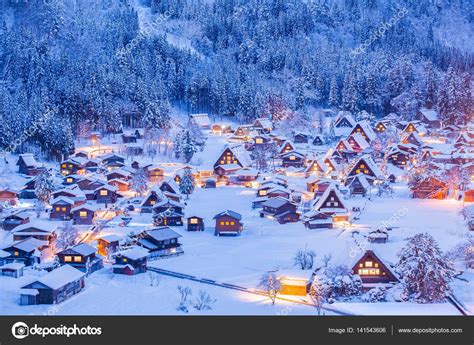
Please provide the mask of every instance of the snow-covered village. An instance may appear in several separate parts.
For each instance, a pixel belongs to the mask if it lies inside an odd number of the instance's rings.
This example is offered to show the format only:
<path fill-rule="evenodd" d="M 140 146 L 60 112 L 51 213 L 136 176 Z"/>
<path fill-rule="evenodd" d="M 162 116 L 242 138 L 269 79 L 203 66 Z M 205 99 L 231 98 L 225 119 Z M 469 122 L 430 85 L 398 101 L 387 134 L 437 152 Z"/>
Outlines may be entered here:
<path fill-rule="evenodd" d="M 459 0 L 448 3 L 401 1 L 396 8 L 381 1 L 318 1 L 104 1 L 10 1 L 0 3 L 0 315 L 361 315 L 472 315 L 474 311 L 474 125 L 472 95 L 472 24 L 467 17 L 473 5 Z M 397 21 L 370 44 L 351 50 L 384 21 L 389 22 L 395 12 Z M 431 13 L 434 19 L 427 25 L 423 13 Z M 348 30 L 344 21 L 354 22 Z M 450 12 L 453 22 L 444 20 Z"/>

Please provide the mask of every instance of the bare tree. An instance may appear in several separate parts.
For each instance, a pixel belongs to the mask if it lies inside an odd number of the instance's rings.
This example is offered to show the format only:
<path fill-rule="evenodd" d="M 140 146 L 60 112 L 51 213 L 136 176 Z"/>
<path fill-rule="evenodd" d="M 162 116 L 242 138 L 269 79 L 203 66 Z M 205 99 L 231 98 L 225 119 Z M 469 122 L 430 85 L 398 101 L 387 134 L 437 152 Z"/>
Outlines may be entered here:
<path fill-rule="evenodd" d="M 66 249 L 71 246 L 75 245 L 78 238 L 78 233 L 77 229 L 73 226 L 72 222 L 66 222 L 59 235 L 56 242 L 58 248 L 62 249 Z"/>
<path fill-rule="evenodd" d="M 211 296 L 206 291 L 200 290 L 198 294 L 198 296 L 194 303 L 194 308 L 198 310 L 210 310 L 212 309 L 211 305 L 217 300 L 211 298 Z"/>
<path fill-rule="evenodd" d="M 271 300 L 273 306 L 275 303 L 277 294 L 281 291 L 281 283 L 277 276 L 274 272 L 270 271 L 268 272 L 267 272 L 262 276 L 259 285 L 260 289 L 261 288 L 267 293 Z"/>
<path fill-rule="evenodd" d="M 180 294 L 180 302 L 178 306 L 177 310 L 182 311 L 186 313 L 188 313 L 189 300 L 188 299 L 189 296 L 192 295 L 192 291 L 191 288 L 187 287 L 184 287 L 180 285 L 177 288 Z"/>
<path fill-rule="evenodd" d="M 303 270 L 308 270 L 313 268 L 314 262 L 314 258 L 316 257 L 316 253 L 313 251 L 305 248 L 304 250 L 300 249 L 297 253 L 294 259 L 294 261 L 295 265 L 300 267 Z"/>

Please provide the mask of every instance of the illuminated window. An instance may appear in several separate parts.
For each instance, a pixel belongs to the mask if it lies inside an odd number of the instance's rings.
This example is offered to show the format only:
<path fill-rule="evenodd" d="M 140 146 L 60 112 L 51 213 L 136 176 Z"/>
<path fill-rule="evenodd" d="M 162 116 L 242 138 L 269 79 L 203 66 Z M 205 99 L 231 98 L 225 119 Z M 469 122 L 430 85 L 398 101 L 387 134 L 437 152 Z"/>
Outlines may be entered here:
<path fill-rule="evenodd" d="M 66 168 L 68 166 L 65 164 L 60 165 L 63 167 L 61 168 Z"/>
<path fill-rule="evenodd" d="M 364 276 L 371 275 L 380 275 L 380 270 L 378 269 L 359 269 L 358 272 L 359 275 L 366 275 Z"/>
<path fill-rule="evenodd" d="M 74 262 L 81 262 L 82 260 L 83 259 L 79 256 L 75 256 L 74 258 Z"/>
<path fill-rule="evenodd" d="M 365 169 L 364 172 L 365 174 L 369 174 L 369 170 Z"/>
<path fill-rule="evenodd" d="M 85 211 L 80 211 L 79 214 L 79 216 L 85 218 L 83 217 L 87 217 L 87 212 Z"/>
<path fill-rule="evenodd" d="M 259 193 L 260 196 L 265 196 L 267 194 L 267 190 L 260 190 Z"/>
<path fill-rule="evenodd" d="M 360 168 L 362 169 L 366 167 L 365 166 L 364 164 L 360 164 Z"/>
<path fill-rule="evenodd" d="M 66 207 L 62 207 L 62 211 L 65 212 L 66 212 Z"/>
<path fill-rule="evenodd" d="M 231 220 L 230 225 L 234 226 L 232 225 L 235 225 L 235 223 L 236 222 L 232 221 Z"/>
<path fill-rule="evenodd" d="M 150 203 L 152 205 L 156 204 L 156 201 L 155 200 L 151 200 Z"/>
<path fill-rule="evenodd" d="M 360 169 L 357 169 L 356 172 L 357 174 L 360 173 Z"/>
<path fill-rule="evenodd" d="M 74 166 L 71 164 L 69 164 L 69 168 L 72 168 Z"/>
<path fill-rule="evenodd" d="M 59 207 L 57 207 L 55 208 L 58 213 L 61 209 L 60 207 Z"/>
<path fill-rule="evenodd" d="M 108 191 L 106 190 L 100 190 L 100 195 L 103 196 L 107 196 L 108 195 Z"/>
<path fill-rule="evenodd" d="M 363 267 L 363 263 L 359 263 L 359 267 Z"/>
<path fill-rule="evenodd" d="M 373 267 L 373 262 L 371 261 L 366 261 L 365 263 L 365 267 Z"/>
<path fill-rule="evenodd" d="M 220 224 L 222 226 L 226 223 L 223 221 L 221 221 Z"/>
<path fill-rule="evenodd" d="M 262 144 L 263 143 L 263 139 L 261 138 L 257 138 L 256 141 L 257 144 Z"/>
<path fill-rule="evenodd" d="M 14 254 L 14 256 L 19 256 L 19 252 L 17 251 L 15 251 Z"/>
<path fill-rule="evenodd" d="M 296 157 L 292 155 L 292 156 L 289 157 L 290 160 L 295 160 L 296 158 Z"/>
<path fill-rule="evenodd" d="M 123 262 L 125 263 L 129 260 L 127 258 L 123 258 Z"/>
<path fill-rule="evenodd" d="M 190 220 L 190 224 L 198 224 L 198 219 L 196 218 L 191 218 Z"/>
<path fill-rule="evenodd" d="M 229 224 L 228 220 L 227 222 L 226 220 L 225 225 L 228 226 Z"/>
<path fill-rule="evenodd" d="M 378 263 L 374 263 L 374 267 L 379 267 L 379 264 Z"/>
<path fill-rule="evenodd" d="M 70 256 L 65 256 L 64 259 L 65 262 L 72 262 L 72 257 Z"/>
<path fill-rule="evenodd" d="M 67 182 L 70 183 L 74 182 L 73 181 L 73 179 L 71 178 L 67 178 Z"/>

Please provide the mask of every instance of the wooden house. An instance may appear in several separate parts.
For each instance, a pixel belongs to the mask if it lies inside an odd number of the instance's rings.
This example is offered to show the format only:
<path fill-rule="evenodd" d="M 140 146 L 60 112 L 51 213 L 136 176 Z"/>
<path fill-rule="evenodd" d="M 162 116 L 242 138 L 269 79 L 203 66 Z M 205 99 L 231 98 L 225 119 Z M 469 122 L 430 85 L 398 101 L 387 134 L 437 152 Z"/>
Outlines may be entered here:
<path fill-rule="evenodd" d="M 349 217 L 348 210 L 346 206 L 342 195 L 334 183 L 331 183 L 325 190 L 321 196 L 316 196 L 312 204 L 312 209 L 326 214 L 331 216 L 334 222 L 348 221 Z"/>
<path fill-rule="evenodd" d="M 257 135 L 256 135 L 252 138 L 254 145 L 258 146 L 270 143 L 272 139 L 267 135 L 263 134 L 259 134 Z"/>
<path fill-rule="evenodd" d="M 224 149 L 217 160 L 214 164 L 214 172 L 218 175 L 223 176 L 232 174 L 242 168 L 249 167 L 251 164 L 251 160 L 249 155 L 247 151 L 240 145 L 235 146 L 229 146 Z"/>
<path fill-rule="evenodd" d="M 294 167 L 299 168 L 304 166 L 305 162 L 305 155 L 299 152 L 295 151 L 291 151 L 286 153 L 281 156 L 282 162 L 282 166 L 286 168 L 290 167 Z"/>
<path fill-rule="evenodd" d="M 218 124 L 214 124 L 211 126 L 211 130 L 213 134 L 217 135 L 221 135 L 223 132 L 222 125 Z"/>
<path fill-rule="evenodd" d="M 115 252 L 111 255 L 115 258 L 115 262 L 112 267 L 113 269 L 113 273 L 118 274 L 133 275 L 141 273 L 145 273 L 147 269 L 147 258 L 149 254 L 147 249 L 137 246 L 133 246 L 133 247 Z"/>
<path fill-rule="evenodd" d="M 448 188 L 447 184 L 438 178 L 433 176 L 429 176 L 431 177 L 426 177 L 421 179 L 418 183 L 411 187 L 412 196 L 413 198 L 428 199 L 445 199 L 448 194 Z"/>
<path fill-rule="evenodd" d="M 122 141 L 122 143 L 126 144 L 129 143 L 137 143 L 137 138 L 135 134 L 136 133 L 124 133 L 121 135 Z"/>
<path fill-rule="evenodd" d="M 96 159 L 86 159 L 88 160 L 84 163 L 84 167 L 87 172 L 96 172 L 99 168 L 100 160 Z"/>
<path fill-rule="evenodd" d="M 277 279 L 279 280 L 281 288 L 279 293 L 283 295 L 301 296 L 305 296 L 310 292 L 311 278 L 313 273 L 312 270 L 295 270 L 297 269 L 289 270 L 282 270 L 280 269 L 277 273 Z"/>
<path fill-rule="evenodd" d="M 228 235 L 240 235 L 243 230 L 242 216 L 238 213 L 230 210 L 225 211 L 221 212 L 213 217 L 215 221 L 215 236 Z"/>
<path fill-rule="evenodd" d="M 60 196 L 50 201 L 50 203 L 52 207 L 50 214 L 50 219 L 61 220 L 67 220 L 71 219 L 71 211 L 74 206 L 74 201 L 69 198 L 62 196 Z"/>
<path fill-rule="evenodd" d="M 34 199 L 36 198 L 35 187 L 36 177 L 33 178 L 25 183 L 20 192 L 20 198 L 25 199 Z"/>
<path fill-rule="evenodd" d="M 306 176 L 307 177 L 313 174 L 319 176 L 317 177 L 322 177 L 328 173 L 328 168 L 326 164 L 320 159 L 314 159 L 309 162 L 309 163 L 305 170 Z"/>
<path fill-rule="evenodd" d="M 112 204 L 115 203 L 120 196 L 117 191 L 118 191 L 117 187 L 106 184 L 94 190 L 96 202 L 99 203 L 108 204 Z"/>
<path fill-rule="evenodd" d="M 16 205 L 20 196 L 19 192 L 10 188 L 3 188 L 5 189 L 0 189 L 0 202 L 4 204 L 8 204 L 12 206 Z"/>
<path fill-rule="evenodd" d="M 164 170 L 160 167 L 155 165 L 151 165 L 153 166 L 148 167 L 147 172 L 148 180 L 152 183 L 161 181 L 164 177 Z"/>
<path fill-rule="evenodd" d="M 287 153 L 295 150 L 296 149 L 295 145 L 291 142 L 289 141 L 285 141 L 279 148 L 279 154 L 282 155 L 286 154 Z"/>
<path fill-rule="evenodd" d="M 374 161 L 369 155 L 365 155 L 355 160 L 350 168 L 349 173 L 347 176 L 348 178 L 356 175 L 361 173 L 365 175 L 368 181 L 372 184 L 376 180 L 382 180 L 384 179 L 382 171 L 380 169 Z"/>
<path fill-rule="evenodd" d="M 400 141 L 404 144 L 410 144 L 420 147 L 424 145 L 424 143 L 420 136 L 417 132 L 410 132 L 405 134 L 404 133 L 402 140 Z"/>
<path fill-rule="evenodd" d="M 241 125 L 237 127 L 233 134 L 232 138 L 234 139 L 247 140 L 249 137 L 253 129 L 253 126 L 251 125 Z"/>
<path fill-rule="evenodd" d="M 77 225 L 91 225 L 93 222 L 96 215 L 96 209 L 90 205 L 84 205 L 86 204 L 76 207 L 72 208 L 71 211 L 72 216 L 73 220 L 73 223 Z"/>
<path fill-rule="evenodd" d="M 420 121 L 427 126 L 431 128 L 440 128 L 441 124 L 438 113 L 437 111 L 433 109 L 421 108 L 418 113 L 417 116 Z"/>
<path fill-rule="evenodd" d="M 350 191 L 351 195 L 361 195 L 365 197 L 366 195 L 370 190 L 370 184 L 367 179 L 365 174 L 360 173 L 359 174 L 351 176 L 347 179 L 346 184 L 348 187 Z"/>
<path fill-rule="evenodd" d="M 119 245 L 121 238 L 120 236 L 113 234 L 109 234 L 111 235 L 106 235 L 101 237 L 97 239 L 97 253 L 103 257 L 107 257 L 111 255 L 116 252 L 119 247 Z"/>
<path fill-rule="evenodd" d="M 83 191 L 93 191 L 102 186 L 106 185 L 106 182 L 101 180 L 88 177 L 86 177 L 77 182 L 77 186 Z"/>
<path fill-rule="evenodd" d="M 55 199 L 61 198 L 61 197 L 69 199 L 74 202 L 73 203 L 74 207 L 85 203 L 87 200 L 86 194 L 76 185 L 72 185 L 62 189 L 57 190 L 52 193 L 52 198 Z"/>
<path fill-rule="evenodd" d="M 122 156 L 118 154 L 112 153 L 110 153 L 100 157 L 101 161 L 101 163 L 105 166 L 110 169 L 123 167 L 125 164 L 125 157 Z"/>
<path fill-rule="evenodd" d="M 42 276 L 33 282 L 22 287 L 20 291 L 20 304 L 23 305 L 48 304 L 58 304 L 83 290 L 85 286 L 84 277 L 84 273 L 69 265 L 64 265 Z"/>
<path fill-rule="evenodd" d="M 347 140 L 347 141 L 354 151 L 358 153 L 368 149 L 370 148 L 370 145 L 368 141 L 363 137 L 361 133 L 356 133 L 354 134 L 349 136 Z"/>
<path fill-rule="evenodd" d="M 7 231 L 13 230 L 15 227 L 28 223 L 30 220 L 30 214 L 24 211 L 20 211 L 10 215 L 4 218 L 2 225 L 3 229 Z"/>
<path fill-rule="evenodd" d="M 377 254 L 372 250 L 367 250 L 355 263 L 352 267 L 352 273 L 359 275 L 362 281 L 364 288 L 371 288 L 376 286 L 379 284 L 391 284 L 399 282 L 398 276 L 394 272 L 389 263 L 384 261 L 379 254 Z"/>
<path fill-rule="evenodd" d="M 119 192 L 125 192 L 129 191 L 130 183 L 129 181 L 116 178 L 118 179 L 112 179 L 108 181 L 108 184 L 112 186 L 116 187 Z"/>
<path fill-rule="evenodd" d="M 278 198 L 272 198 L 263 203 L 263 208 L 260 212 L 260 217 L 265 218 L 273 219 L 277 220 L 281 224 L 285 224 L 289 222 L 297 222 L 301 216 L 296 212 L 297 208 L 297 205 L 284 198 L 276 197 Z"/>
<path fill-rule="evenodd" d="M 196 216 L 190 216 L 188 217 L 187 218 L 187 231 L 204 231 L 204 222 L 203 218 Z"/>
<path fill-rule="evenodd" d="M 209 116 L 207 113 L 202 113 L 198 114 L 190 114 L 190 121 L 202 129 L 210 129 L 211 127 Z"/>
<path fill-rule="evenodd" d="M 30 237 L 30 238 L 15 242 L 11 244 L 6 247 L 2 248 L 2 252 L 8 253 L 8 256 L 3 256 L 3 264 L 7 263 L 18 262 L 25 264 L 25 266 L 31 266 L 35 264 L 40 262 L 41 258 L 41 251 L 44 247 L 45 243 L 46 242 L 38 240 L 34 238 Z"/>
<path fill-rule="evenodd" d="M 308 143 L 310 135 L 307 133 L 297 132 L 299 133 L 295 133 L 294 138 L 294 143 Z"/>
<path fill-rule="evenodd" d="M 81 175 L 85 174 L 85 163 L 87 159 L 80 157 L 72 157 L 66 160 L 65 160 L 60 163 L 60 173 L 65 176 L 72 175 Z"/>
<path fill-rule="evenodd" d="M 387 125 L 383 122 L 385 121 L 377 121 L 374 127 L 374 131 L 378 134 L 384 133 L 387 129 Z"/>
<path fill-rule="evenodd" d="M 22 277 L 23 275 L 23 270 L 25 266 L 23 263 L 13 262 L 2 266 L 0 266 L 0 276 L 6 276 L 16 278 Z"/>
<path fill-rule="evenodd" d="M 69 186 L 71 186 L 77 184 L 77 182 L 83 179 L 83 176 L 79 175 L 67 175 L 69 176 L 65 176 L 63 179 L 62 185 Z"/>
<path fill-rule="evenodd" d="M 144 198 L 142 203 L 141 206 L 140 213 L 152 213 L 152 209 L 156 204 L 164 199 L 164 196 L 163 196 L 161 191 L 151 190 L 149 194 Z"/>
<path fill-rule="evenodd" d="M 386 154 L 387 163 L 388 162 L 400 168 L 405 168 L 410 160 L 410 156 L 409 156 L 408 152 L 405 151 L 396 146 L 391 146 Z"/>
<path fill-rule="evenodd" d="M 426 131 L 425 127 L 415 122 L 407 122 L 402 131 L 402 135 L 407 135 L 410 133 L 415 132 L 419 134 L 421 136 L 425 135 L 427 131 Z"/>
<path fill-rule="evenodd" d="M 116 169 L 109 172 L 105 175 L 107 180 L 107 181 L 116 180 L 116 179 L 128 181 L 129 180 L 132 178 L 132 173 L 123 169 Z"/>
<path fill-rule="evenodd" d="M 371 127 L 369 122 L 365 121 L 360 121 L 362 122 L 358 122 L 352 130 L 350 134 L 350 135 L 354 135 L 358 133 L 370 144 L 372 141 L 376 139 L 376 135 L 372 128 Z"/>
<path fill-rule="evenodd" d="M 388 240 L 388 231 L 385 229 L 377 229 L 370 232 L 367 237 L 368 242 L 373 243 L 386 243 Z"/>
<path fill-rule="evenodd" d="M 165 199 L 155 204 L 153 208 L 153 214 L 154 224 L 158 226 L 183 226 L 184 205 L 178 202 L 169 199 Z"/>
<path fill-rule="evenodd" d="M 13 237 L 13 241 L 21 241 L 28 238 L 32 237 L 38 240 L 43 241 L 45 247 L 55 241 L 56 237 L 56 233 L 57 227 L 54 223 L 42 221 L 34 220 L 22 225 L 18 226 L 12 231 Z"/>
<path fill-rule="evenodd" d="M 102 268 L 103 266 L 103 262 L 101 258 L 96 255 L 96 249 L 93 247 L 85 243 L 82 243 L 75 246 L 61 251 L 57 253 L 59 261 L 61 265 L 67 264 L 83 272 L 92 273 Z"/>
<path fill-rule="evenodd" d="M 170 180 L 164 181 L 162 182 L 159 188 L 162 192 L 167 192 L 179 195 L 180 193 L 179 187 L 173 179 L 168 179 Z"/>
<path fill-rule="evenodd" d="M 262 133 L 269 133 L 272 131 L 273 127 L 272 121 L 268 118 L 258 118 L 254 121 L 253 126 L 253 128 L 259 132 Z"/>
<path fill-rule="evenodd" d="M 170 228 L 166 226 L 162 226 L 150 230 L 146 230 L 138 236 L 138 244 L 149 251 L 148 256 L 150 258 L 163 257 L 184 254 L 182 249 L 178 239 L 182 236 Z"/>
<path fill-rule="evenodd" d="M 310 229 L 320 229 L 324 228 L 331 229 L 333 228 L 333 221 L 332 216 L 325 213 L 318 211 L 314 210 L 308 212 L 303 215 L 303 222 L 305 226 L 306 227 Z"/>
<path fill-rule="evenodd" d="M 34 176 L 38 175 L 41 169 L 39 167 L 33 155 L 34 154 L 20 154 L 18 160 L 16 164 L 18 167 L 18 173 L 30 176 Z"/>
<path fill-rule="evenodd" d="M 354 118 L 350 112 L 344 111 L 340 111 L 337 116 L 334 122 L 333 123 L 334 133 L 337 137 L 346 136 L 350 133 L 351 129 L 356 125 L 356 122 Z"/>
<path fill-rule="evenodd" d="M 316 146 L 321 146 L 325 144 L 325 143 L 324 139 L 322 135 L 315 135 L 312 141 L 312 144 Z"/>

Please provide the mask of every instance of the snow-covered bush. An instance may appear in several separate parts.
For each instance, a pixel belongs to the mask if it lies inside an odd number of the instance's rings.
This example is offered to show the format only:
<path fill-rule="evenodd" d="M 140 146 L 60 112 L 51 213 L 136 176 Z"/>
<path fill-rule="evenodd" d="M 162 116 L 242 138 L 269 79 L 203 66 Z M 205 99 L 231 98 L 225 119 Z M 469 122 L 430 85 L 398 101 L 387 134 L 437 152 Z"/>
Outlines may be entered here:
<path fill-rule="evenodd" d="M 347 297 L 359 295 L 362 293 L 362 281 L 358 275 L 353 275 L 349 268 L 344 265 L 330 267 L 325 270 L 324 275 L 325 277 L 323 281 L 327 286 L 329 293 L 329 297 Z"/>
<path fill-rule="evenodd" d="M 401 274 L 404 280 L 404 295 L 406 299 L 414 300 L 419 303 L 433 303 L 443 301 L 447 295 L 451 290 L 449 284 L 453 278 L 454 272 L 451 261 L 443 255 L 437 243 L 433 237 L 427 233 L 421 233 L 406 239 L 406 244 L 398 254 L 399 258 L 397 269 Z"/>
<path fill-rule="evenodd" d="M 386 288 L 382 287 L 375 287 L 367 292 L 363 297 L 363 300 L 367 302 L 372 302 L 370 303 L 386 301 L 387 293 Z"/>

